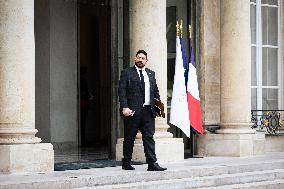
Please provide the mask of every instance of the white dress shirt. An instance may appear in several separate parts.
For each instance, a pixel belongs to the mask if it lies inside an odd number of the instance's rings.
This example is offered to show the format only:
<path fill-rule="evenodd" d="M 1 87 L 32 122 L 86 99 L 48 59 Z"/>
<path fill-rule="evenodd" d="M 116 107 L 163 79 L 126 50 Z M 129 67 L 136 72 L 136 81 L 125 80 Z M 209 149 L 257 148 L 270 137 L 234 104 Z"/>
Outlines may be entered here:
<path fill-rule="evenodd" d="M 141 80 L 140 74 L 139 70 L 142 70 L 142 73 L 144 77 L 145 89 L 145 100 L 143 106 L 146 105 L 150 105 L 150 84 L 148 75 L 146 71 L 145 72 L 145 67 L 141 68 L 138 68 L 135 64 L 136 69 L 140 79 Z"/>

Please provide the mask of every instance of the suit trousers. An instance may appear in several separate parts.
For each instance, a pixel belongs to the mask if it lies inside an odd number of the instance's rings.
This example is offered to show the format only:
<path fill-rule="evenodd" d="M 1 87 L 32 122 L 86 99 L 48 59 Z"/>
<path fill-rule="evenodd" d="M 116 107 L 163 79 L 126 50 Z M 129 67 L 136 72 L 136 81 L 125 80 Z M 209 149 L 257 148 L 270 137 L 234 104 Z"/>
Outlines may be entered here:
<path fill-rule="evenodd" d="M 151 106 L 144 106 L 142 110 L 139 114 L 135 114 L 132 116 L 124 117 L 124 135 L 123 150 L 123 154 L 124 158 L 121 160 L 125 163 L 130 162 L 132 158 L 133 149 L 135 138 L 139 130 L 141 131 L 144 149 L 147 164 L 152 163 L 153 163 L 157 161 L 155 151 L 155 142 L 153 138 L 153 137 L 155 130 L 155 120 L 152 113 Z"/>

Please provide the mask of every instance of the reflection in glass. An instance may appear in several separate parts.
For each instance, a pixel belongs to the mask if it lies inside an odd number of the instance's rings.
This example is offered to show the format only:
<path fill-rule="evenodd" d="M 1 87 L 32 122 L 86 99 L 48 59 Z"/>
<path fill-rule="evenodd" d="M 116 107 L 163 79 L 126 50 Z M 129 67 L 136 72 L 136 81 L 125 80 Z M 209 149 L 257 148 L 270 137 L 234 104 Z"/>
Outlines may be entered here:
<path fill-rule="evenodd" d="M 277 110 L 278 108 L 278 89 L 263 89 L 262 108 L 263 107 L 262 109 L 269 110 Z"/>
<path fill-rule="evenodd" d="M 274 5 L 278 5 L 278 0 L 262 0 L 261 3 L 264 4 Z M 255 3 L 255 0 L 254 1 Z"/>
<path fill-rule="evenodd" d="M 167 59 L 167 79 L 168 93 L 167 97 L 168 96 L 170 100 L 171 98 L 173 86 L 175 67 L 175 58 L 171 58 L 173 59 Z"/>
<path fill-rule="evenodd" d="M 257 77 L 256 72 L 257 74 L 256 65 L 256 47 L 252 46 L 251 49 L 251 84 L 252 86 L 256 86 L 257 84 Z"/>
<path fill-rule="evenodd" d="M 278 84 L 277 79 L 278 81 L 278 71 L 277 66 L 278 68 L 277 57 L 277 49 L 273 48 L 262 48 L 262 80 L 263 86 L 277 86 Z"/>
<path fill-rule="evenodd" d="M 168 53 L 172 53 L 176 51 L 176 32 L 176 7 L 174 6 L 169 6 L 171 7 L 167 7 L 166 16 L 166 27 L 167 47 L 167 51 Z"/>
<path fill-rule="evenodd" d="M 251 42 L 252 44 L 256 44 L 256 6 L 252 4 L 250 6 L 250 19 L 251 35 Z"/>
<path fill-rule="evenodd" d="M 251 91 L 251 108 L 252 110 L 256 110 L 257 108 L 257 89 L 256 88 L 252 88 Z"/>
<path fill-rule="evenodd" d="M 270 45 L 277 46 L 278 44 L 278 9 L 274 7 L 262 7 L 262 44 L 265 45 Z"/>

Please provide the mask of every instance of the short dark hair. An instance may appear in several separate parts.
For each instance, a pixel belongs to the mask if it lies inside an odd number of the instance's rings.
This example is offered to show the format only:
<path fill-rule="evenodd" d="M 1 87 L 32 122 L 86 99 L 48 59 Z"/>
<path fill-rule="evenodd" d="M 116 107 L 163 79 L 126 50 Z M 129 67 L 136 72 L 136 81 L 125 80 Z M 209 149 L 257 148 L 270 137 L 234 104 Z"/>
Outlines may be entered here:
<path fill-rule="evenodd" d="M 147 52 L 143 50 L 138 50 L 136 54 L 137 57 L 138 54 L 142 54 L 141 53 L 145 55 L 147 60 Z"/>

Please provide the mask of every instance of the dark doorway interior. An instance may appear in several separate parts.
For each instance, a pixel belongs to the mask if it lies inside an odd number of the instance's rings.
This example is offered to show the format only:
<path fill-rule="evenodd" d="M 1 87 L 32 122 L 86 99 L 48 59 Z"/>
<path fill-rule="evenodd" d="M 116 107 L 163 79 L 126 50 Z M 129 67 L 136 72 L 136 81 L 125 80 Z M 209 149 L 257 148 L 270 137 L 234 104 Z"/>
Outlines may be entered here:
<path fill-rule="evenodd" d="M 79 140 L 81 146 L 96 148 L 108 152 L 110 148 L 110 139 L 111 101 L 111 87 L 110 48 L 110 42 L 111 38 L 110 33 L 110 9 L 108 4 L 97 1 L 79 1 L 78 7 L 78 32 L 79 44 L 78 42 L 79 53 L 78 66 L 80 71 L 79 86 L 78 86 L 80 93 L 79 94 L 80 101 L 79 108 L 80 112 L 79 114 L 80 118 L 79 127 Z"/>

